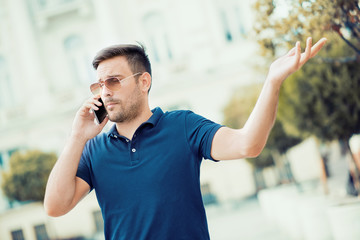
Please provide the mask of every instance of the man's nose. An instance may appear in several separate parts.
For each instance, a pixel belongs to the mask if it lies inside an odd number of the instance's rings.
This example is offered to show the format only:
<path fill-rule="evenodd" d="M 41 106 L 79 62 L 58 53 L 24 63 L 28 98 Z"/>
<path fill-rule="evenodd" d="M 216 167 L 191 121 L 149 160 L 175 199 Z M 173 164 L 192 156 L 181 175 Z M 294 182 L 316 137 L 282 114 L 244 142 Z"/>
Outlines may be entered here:
<path fill-rule="evenodd" d="M 101 96 L 105 97 L 106 96 L 112 96 L 113 92 L 106 87 L 105 84 L 104 84 L 101 91 Z"/>

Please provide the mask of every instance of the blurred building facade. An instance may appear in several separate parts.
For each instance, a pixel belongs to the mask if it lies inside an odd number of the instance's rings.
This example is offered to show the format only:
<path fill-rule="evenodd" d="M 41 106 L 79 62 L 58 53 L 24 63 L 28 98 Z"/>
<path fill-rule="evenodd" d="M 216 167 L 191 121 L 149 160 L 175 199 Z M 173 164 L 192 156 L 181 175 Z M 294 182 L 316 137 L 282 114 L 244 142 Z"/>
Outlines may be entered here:
<path fill-rule="evenodd" d="M 160 106 L 164 110 L 189 109 L 214 121 L 222 123 L 222 109 L 229 99 L 234 89 L 241 85 L 264 81 L 264 75 L 253 68 L 258 62 L 256 43 L 251 37 L 251 24 L 253 20 L 250 0 L 192 0 L 177 1 L 155 0 L 148 1 L 138 0 L 10 0 L 0 0 L 0 172 L 8 170 L 10 157 L 13 152 L 33 148 L 60 153 L 70 131 L 72 121 L 76 111 L 87 98 L 91 96 L 88 86 L 95 81 L 95 73 L 91 65 L 92 58 L 99 49 L 112 44 L 142 42 L 147 48 L 153 70 L 153 83 L 150 95 L 150 103 L 152 107 Z M 217 201 L 237 199 L 254 194 L 256 190 L 251 167 L 244 160 L 216 163 L 204 161 L 202 165 L 201 181 L 204 195 L 216 197 Z M 4 196 L 0 194 L 0 213 L 10 207 Z M 9 232 L 20 235 L 17 228 L 9 226 L 6 238 L 0 234 L 0 239 L 9 239 Z M 105 130 L 109 129 L 112 124 L 108 124 Z"/>

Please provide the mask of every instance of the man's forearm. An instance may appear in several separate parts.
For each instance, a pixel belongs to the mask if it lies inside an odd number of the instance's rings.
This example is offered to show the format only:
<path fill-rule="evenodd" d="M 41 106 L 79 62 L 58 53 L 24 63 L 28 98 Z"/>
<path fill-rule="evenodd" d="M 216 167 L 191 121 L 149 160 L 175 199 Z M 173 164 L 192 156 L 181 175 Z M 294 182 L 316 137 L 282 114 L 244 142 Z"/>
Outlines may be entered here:
<path fill-rule="evenodd" d="M 45 208 L 50 209 L 56 207 L 61 209 L 71 206 L 75 194 L 76 184 L 76 173 L 83 149 L 85 145 L 86 141 L 78 139 L 72 135 L 69 139 L 64 149 L 50 174 L 47 184 L 46 189 L 44 201 Z"/>
<path fill-rule="evenodd" d="M 279 98 L 280 84 L 276 84 L 272 79 L 267 78 L 265 82 L 259 97 L 255 106 L 253 110 L 243 128 L 243 131 L 246 133 L 247 139 L 250 143 L 249 145 L 254 146 L 261 151 L 265 145 L 269 134 L 274 124 L 276 117 L 277 110 Z"/>

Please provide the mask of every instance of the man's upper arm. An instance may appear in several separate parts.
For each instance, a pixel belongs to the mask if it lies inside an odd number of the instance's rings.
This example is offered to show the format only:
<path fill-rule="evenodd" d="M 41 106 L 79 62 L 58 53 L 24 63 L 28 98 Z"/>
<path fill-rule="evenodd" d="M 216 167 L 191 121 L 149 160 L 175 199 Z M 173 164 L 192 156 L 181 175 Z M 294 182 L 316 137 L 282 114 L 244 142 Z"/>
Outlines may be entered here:
<path fill-rule="evenodd" d="M 71 204 L 70 210 L 69 211 L 75 207 L 79 201 L 85 197 L 90 191 L 91 189 L 88 183 L 82 179 L 78 177 L 76 177 L 75 182 L 75 192 L 73 200 Z"/>
<path fill-rule="evenodd" d="M 190 148 L 196 153 L 200 156 L 204 158 L 213 160 L 211 156 L 211 151 L 212 141 L 215 134 L 222 126 L 212 121 L 194 113 L 187 110 L 185 118 L 185 126 L 186 136 L 189 143 Z"/>
<path fill-rule="evenodd" d="M 247 136 L 243 129 L 232 129 L 227 127 L 223 127 L 218 130 L 214 136 L 211 149 L 211 156 L 216 160 L 226 160 L 239 159 L 249 157 L 256 157 L 259 153 L 259 149 L 255 146 L 250 146 L 247 140 Z"/>
<path fill-rule="evenodd" d="M 91 143 L 92 145 L 91 140 L 87 142 L 85 146 L 79 162 L 78 168 L 76 173 L 76 177 L 80 179 L 86 183 L 90 188 L 90 190 L 89 191 L 93 189 L 92 180 L 92 175 L 90 169 L 90 161 L 91 163 L 90 157 L 91 153 L 90 151 L 94 148 L 90 145 Z"/>

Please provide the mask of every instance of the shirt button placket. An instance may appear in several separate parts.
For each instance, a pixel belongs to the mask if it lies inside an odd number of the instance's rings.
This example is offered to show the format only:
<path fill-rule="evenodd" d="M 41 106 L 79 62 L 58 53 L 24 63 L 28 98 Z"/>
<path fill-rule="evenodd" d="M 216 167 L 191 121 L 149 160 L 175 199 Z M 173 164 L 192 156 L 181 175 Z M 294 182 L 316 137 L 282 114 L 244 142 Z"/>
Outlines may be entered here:
<path fill-rule="evenodd" d="M 131 154 L 130 152 L 131 156 L 131 160 L 133 164 L 134 163 L 138 161 L 139 160 L 138 157 L 137 140 L 137 135 L 135 134 L 134 133 L 130 148 Z"/>
<path fill-rule="evenodd" d="M 137 155 L 138 156 L 136 147 L 135 147 L 133 143 L 131 147 L 130 148 L 130 152 L 131 150 L 130 155 L 132 166 L 134 163 L 135 165 L 138 159 Z"/>

